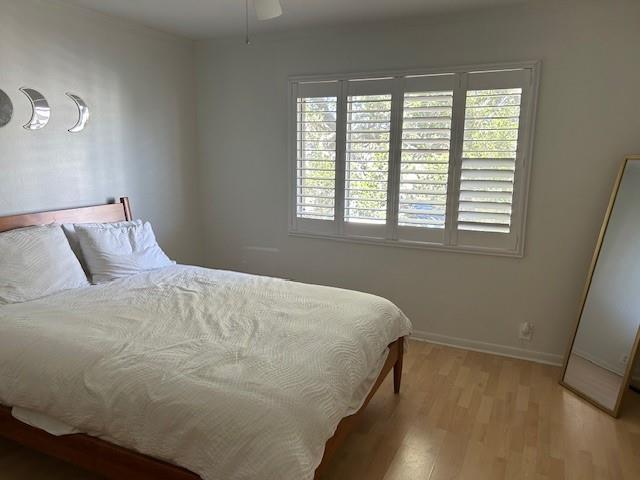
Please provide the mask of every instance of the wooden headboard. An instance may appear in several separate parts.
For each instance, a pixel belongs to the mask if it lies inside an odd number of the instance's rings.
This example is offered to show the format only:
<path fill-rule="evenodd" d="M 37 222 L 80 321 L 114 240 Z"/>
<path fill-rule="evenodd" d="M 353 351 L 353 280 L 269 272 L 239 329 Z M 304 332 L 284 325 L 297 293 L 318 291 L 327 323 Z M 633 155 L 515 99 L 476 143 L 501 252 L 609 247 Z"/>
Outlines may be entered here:
<path fill-rule="evenodd" d="M 31 213 L 0 217 L 0 232 L 36 225 L 42 225 L 52 223 L 105 223 L 123 221 L 128 221 L 132 219 L 128 197 L 122 197 L 118 203 L 113 203 L 79 208 Z"/>

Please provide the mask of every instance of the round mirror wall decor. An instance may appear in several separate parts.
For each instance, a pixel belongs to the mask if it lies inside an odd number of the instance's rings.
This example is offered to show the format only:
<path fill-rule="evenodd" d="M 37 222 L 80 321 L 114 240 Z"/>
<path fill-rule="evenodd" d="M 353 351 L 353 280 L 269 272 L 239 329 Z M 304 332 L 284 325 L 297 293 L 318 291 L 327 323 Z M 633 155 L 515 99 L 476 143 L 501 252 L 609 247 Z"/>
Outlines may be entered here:
<path fill-rule="evenodd" d="M 0 128 L 6 125 L 11 121 L 13 114 L 13 103 L 9 97 L 4 91 L 0 89 Z"/>

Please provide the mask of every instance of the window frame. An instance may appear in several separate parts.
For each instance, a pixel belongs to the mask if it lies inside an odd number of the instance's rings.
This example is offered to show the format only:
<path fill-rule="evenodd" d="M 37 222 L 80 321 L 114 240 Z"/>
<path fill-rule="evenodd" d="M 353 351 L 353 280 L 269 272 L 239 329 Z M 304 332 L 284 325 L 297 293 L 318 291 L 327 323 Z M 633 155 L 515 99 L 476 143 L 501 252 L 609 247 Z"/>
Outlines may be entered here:
<path fill-rule="evenodd" d="M 288 103 L 289 199 L 288 232 L 289 236 L 336 240 L 345 242 L 513 257 L 520 258 L 524 257 L 527 210 L 538 100 L 540 61 L 466 65 L 462 66 L 311 75 L 294 75 L 288 77 Z M 406 84 L 424 81 L 418 76 L 428 76 L 426 82 L 438 83 L 438 77 L 453 76 L 453 103 L 446 206 L 447 217 L 442 231 L 443 243 L 427 240 L 431 237 L 426 231 L 423 239 L 399 238 L 398 233 L 404 227 L 397 225 L 397 202 L 395 197 L 388 196 L 388 212 L 384 238 L 367 235 L 367 229 L 379 235 L 381 228 L 345 228 L 344 215 L 344 192 L 345 146 L 344 129 L 346 103 L 350 81 L 359 81 L 392 79 L 390 92 L 392 96 L 389 173 L 389 193 L 399 184 L 400 155 L 395 152 L 401 147 L 402 125 L 402 99 L 405 91 L 418 90 L 416 86 L 408 88 Z M 508 233 L 473 232 L 456 229 L 465 117 L 466 92 L 480 87 L 468 88 L 469 77 L 480 74 L 476 77 L 519 70 L 529 75 L 528 84 L 520 84 L 523 88 L 517 152 L 511 218 L 512 231 Z M 297 217 L 297 110 L 298 88 L 305 83 L 312 84 L 318 82 L 337 83 L 336 92 L 338 116 L 336 127 L 336 190 L 334 221 L 312 220 Z M 471 78 L 475 86 L 482 83 Z M 491 88 L 499 88 L 491 83 Z"/>

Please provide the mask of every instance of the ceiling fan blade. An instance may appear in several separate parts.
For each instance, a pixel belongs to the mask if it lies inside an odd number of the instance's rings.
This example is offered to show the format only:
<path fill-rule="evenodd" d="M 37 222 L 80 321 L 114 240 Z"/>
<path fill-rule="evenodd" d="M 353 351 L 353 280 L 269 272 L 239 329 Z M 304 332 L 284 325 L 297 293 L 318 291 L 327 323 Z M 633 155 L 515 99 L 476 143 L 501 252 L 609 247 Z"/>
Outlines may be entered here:
<path fill-rule="evenodd" d="M 256 13 L 257 18 L 262 21 L 267 20 L 278 17 L 282 14 L 282 8 L 279 0 L 254 0 L 254 5 Z"/>

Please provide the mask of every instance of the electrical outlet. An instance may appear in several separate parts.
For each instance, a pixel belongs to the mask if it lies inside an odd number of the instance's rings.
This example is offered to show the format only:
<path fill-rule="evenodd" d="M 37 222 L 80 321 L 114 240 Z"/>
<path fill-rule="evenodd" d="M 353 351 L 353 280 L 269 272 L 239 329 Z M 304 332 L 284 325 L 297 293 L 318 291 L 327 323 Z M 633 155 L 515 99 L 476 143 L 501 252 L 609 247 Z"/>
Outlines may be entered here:
<path fill-rule="evenodd" d="M 520 324 L 519 336 L 520 340 L 529 341 L 531 341 L 533 337 L 534 331 L 534 325 L 530 322 L 524 322 Z"/>
<path fill-rule="evenodd" d="M 628 362 L 628 355 L 624 354 L 622 355 L 621 355 L 619 359 L 619 363 L 622 365 L 626 365 Z"/>

